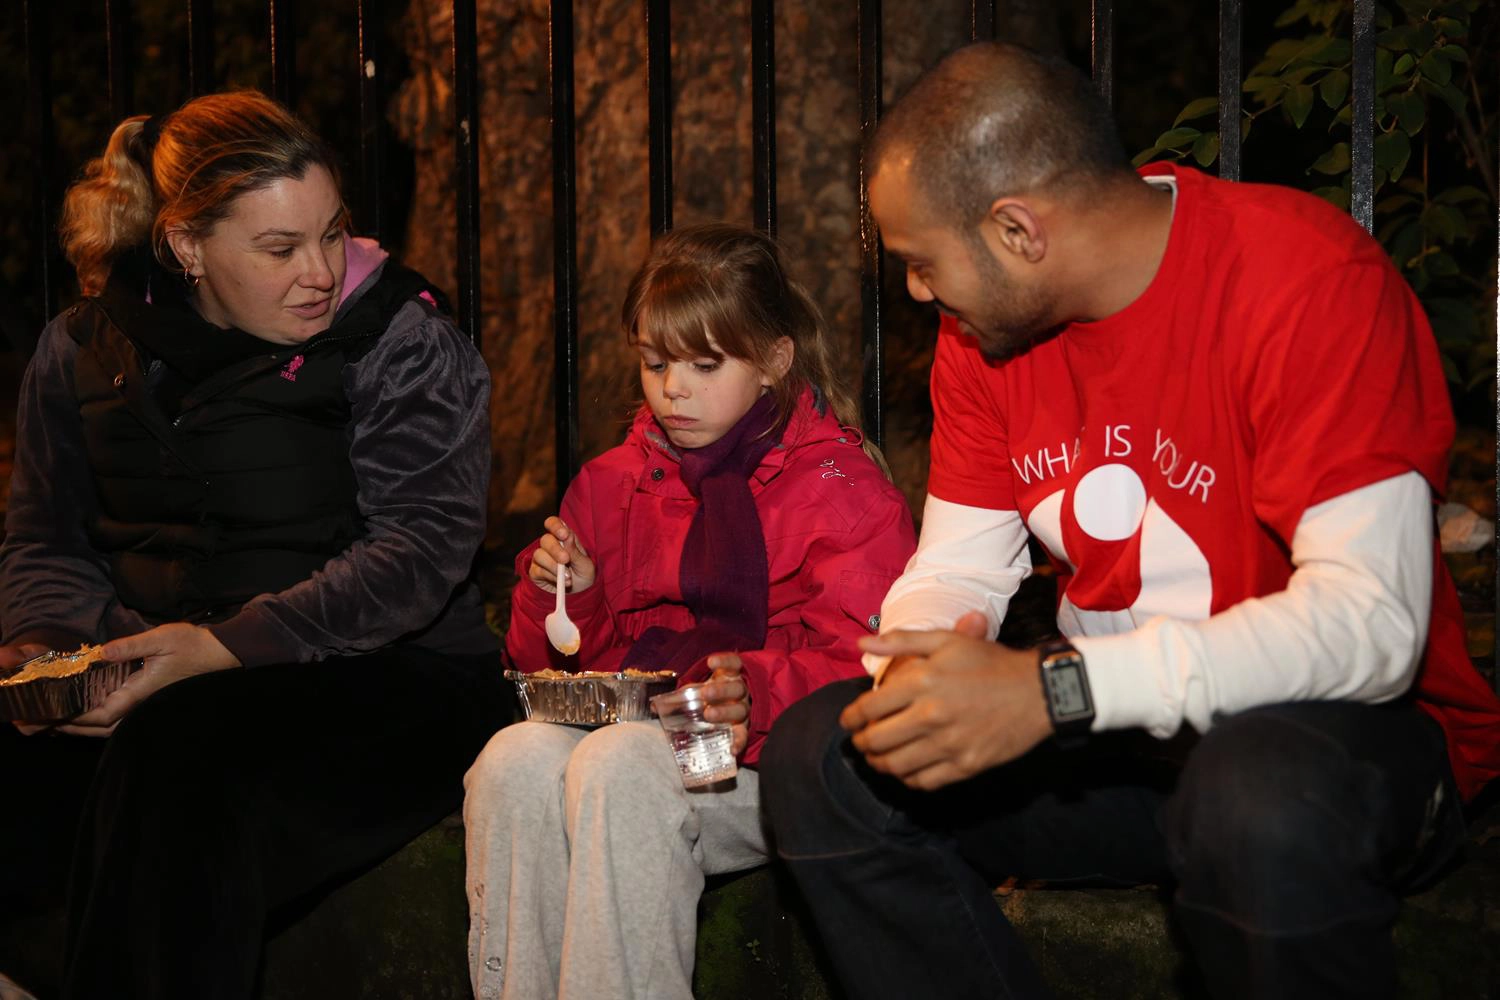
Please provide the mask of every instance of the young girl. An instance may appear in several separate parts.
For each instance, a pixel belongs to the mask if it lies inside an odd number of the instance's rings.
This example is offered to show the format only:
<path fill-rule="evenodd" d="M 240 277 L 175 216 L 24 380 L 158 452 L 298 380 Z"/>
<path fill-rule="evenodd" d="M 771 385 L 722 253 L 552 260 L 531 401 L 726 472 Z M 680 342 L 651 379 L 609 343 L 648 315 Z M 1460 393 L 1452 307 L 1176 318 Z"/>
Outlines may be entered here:
<path fill-rule="evenodd" d="M 529 722 L 499 732 L 482 753 L 465 779 L 471 971 L 478 998 L 690 997 L 698 901 L 706 875 L 750 868 L 766 861 L 755 762 L 775 717 L 794 700 L 835 679 L 862 675 L 854 639 L 877 630 L 880 601 L 914 549 L 913 527 L 904 499 L 861 447 L 855 407 L 836 375 L 816 308 L 785 271 L 777 246 L 764 234 L 723 224 L 676 230 L 659 240 L 631 282 L 622 312 L 626 337 L 639 350 L 644 403 L 624 443 L 584 466 L 543 536 L 520 555 L 507 652 L 518 669 L 673 669 L 680 683 L 711 680 L 709 719 L 732 723 L 741 769 L 731 788 L 686 792 L 666 737 L 655 720 L 588 729 Z M 559 566 L 565 567 L 569 613 L 583 634 L 578 655 L 565 658 L 545 638 L 542 620 L 552 608 Z"/>

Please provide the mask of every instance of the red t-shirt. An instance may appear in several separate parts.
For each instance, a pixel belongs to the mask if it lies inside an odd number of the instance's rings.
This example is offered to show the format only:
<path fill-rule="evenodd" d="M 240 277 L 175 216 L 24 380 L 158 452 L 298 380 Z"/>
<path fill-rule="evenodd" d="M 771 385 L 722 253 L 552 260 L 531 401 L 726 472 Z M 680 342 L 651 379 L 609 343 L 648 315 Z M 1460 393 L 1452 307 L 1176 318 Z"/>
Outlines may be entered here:
<path fill-rule="evenodd" d="M 1414 470 L 1440 493 L 1454 426 L 1436 346 L 1420 304 L 1377 244 L 1347 216 L 1315 197 L 1281 187 L 1223 182 L 1192 170 L 1154 164 L 1143 175 L 1176 175 L 1178 191 L 1169 242 L 1157 275 L 1140 298 L 1106 320 L 1074 324 L 1007 363 L 988 363 L 950 319 L 941 327 L 931 381 L 935 416 L 928 491 L 944 501 L 1020 512 L 1059 572 L 1060 621 L 1071 634 L 1114 634 L 1156 615 L 1198 621 L 1248 599 L 1284 590 L 1293 569 L 1288 556 L 1294 530 L 1307 508 L 1367 485 Z M 1460 788 L 1469 796 L 1500 771 L 1500 704 L 1467 659 L 1461 615 L 1446 567 L 1435 553 L 1433 615 L 1417 697 L 1445 727 Z"/>

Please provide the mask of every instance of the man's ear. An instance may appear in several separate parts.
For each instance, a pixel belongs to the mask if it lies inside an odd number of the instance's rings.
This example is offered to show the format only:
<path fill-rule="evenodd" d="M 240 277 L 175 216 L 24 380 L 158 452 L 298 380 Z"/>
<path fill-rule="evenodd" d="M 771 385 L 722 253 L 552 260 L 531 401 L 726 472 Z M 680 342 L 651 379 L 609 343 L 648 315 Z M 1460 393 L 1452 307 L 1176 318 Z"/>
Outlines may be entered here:
<path fill-rule="evenodd" d="M 1018 256 L 1030 263 L 1037 263 L 1045 257 L 1047 248 L 1047 233 L 1038 215 L 1028 203 L 1020 199 L 1007 197 L 995 200 L 990 207 L 982 226 L 985 241 L 997 255 L 1002 251 Z"/>
<path fill-rule="evenodd" d="M 786 376 L 793 362 L 795 353 L 795 346 L 791 338 L 784 336 L 777 340 L 774 346 L 770 362 L 770 371 L 763 373 L 762 378 L 762 385 L 768 387 L 777 383 Z"/>
<path fill-rule="evenodd" d="M 201 253 L 198 239 L 183 229 L 170 229 L 165 234 L 168 245 L 176 259 L 188 273 L 202 277 Z"/>

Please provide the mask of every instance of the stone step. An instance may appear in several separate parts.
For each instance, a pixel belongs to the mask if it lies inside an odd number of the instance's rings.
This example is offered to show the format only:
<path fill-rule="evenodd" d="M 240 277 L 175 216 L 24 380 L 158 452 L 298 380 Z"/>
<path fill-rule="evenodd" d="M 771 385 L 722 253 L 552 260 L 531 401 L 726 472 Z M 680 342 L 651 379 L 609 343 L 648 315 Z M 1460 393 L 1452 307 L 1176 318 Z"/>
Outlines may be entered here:
<path fill-rule="evenodd" d="M 470 996 L 466 965 L 466 908 L 463 890 L 463 830 L 455 816 L 422 835 L 396 855 L 304 909 L 286 914 L 268 942 L 261 994 L 263 1000 L 464 1000 Z M 1173 934 L 1165 898 L 1153 890 L 1067 890 L 1025 889 L 997 895 L 997 900 L 1026 941 L 1058 997 L 1082 1000 L 1192 999 L 1202 995 Z M 784 872 L 771 868 L 711 880 L 701 905 L 695 993 L 705 1000 L 844 1000 L 824 967 L 804 911 Z M 1499 803 L 1470 825 L 1475 838 L 1468 859 L 1435 887 L 1404 902 L 1397 929 L 1401 997 L 1426 1000 L 1500 1000 L 1500 807 Z M 0 968 L 24 983 L 46 984 L 57 980 L 56 962 L 42 958 L 61 943 L 61 914 L 48 918 L 0 922 Z M 35 986 L 43 999 L 54 994 Z"/>

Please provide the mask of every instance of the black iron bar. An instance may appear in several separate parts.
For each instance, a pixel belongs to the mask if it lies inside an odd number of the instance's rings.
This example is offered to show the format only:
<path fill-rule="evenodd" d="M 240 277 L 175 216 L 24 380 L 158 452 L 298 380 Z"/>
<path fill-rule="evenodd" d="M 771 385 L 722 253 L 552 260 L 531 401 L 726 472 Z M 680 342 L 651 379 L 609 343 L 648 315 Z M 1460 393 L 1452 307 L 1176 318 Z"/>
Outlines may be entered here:
<path fill-rule="evenodd" d="M 294 0 L 269 0 L 271 63 L 273 96 L 287 108 L 295 107 L 295 28 L 293 22 Z"/>
<path fill-rule="evenodd" d="M 189 91 L 195 96 L 211 92 L 217 87 L 214 67 L 215 57 L 213 0 L 188 0 L 189 54 Z M 159 113 L 167 109 L 156 108 Z"/>
<path fill-rule="evenodd" d="M 1373 231 L 1374 160 L 1375 33 L 1374 26 L 1375 0 L 1354 0 L 1351 97 L 1352 109 L 1350 145 L 1351 171 L 1351 215 L 1368 231 Z"/>
<path fill-rule="evenodd" d="M 648 169 L 650 228 L 653 237 L 671 229 L 673 204 L 671 45 L 670 0 L 644 0 L 647 35 L 647 76 L 649 165 Z"/>
<path fill-rule="evenodd" d="M 989 41 L 994 39 L 995 35 L 996 13 L 996 0 L 971 0 L 970 35 L 972 41 Z"/>
<path fill-rule="evenodd" d="M 753 187 L 753 219 L 756 227 L 774 236 L 777 229 L 775 102 L 775 0 L 751 0 L 751 59 Z"/>
<path fill-rule="evenodd" d="M 1496 388 L 1497 411 L 1496 416 L 1496 516 L 1497 529 L 1500 529 L 1500 369 L 1497 369 Z M 1495 691 L 1500 694 L 1500 640 L 1493 643 L 1492 682 Z M 1495 615 L 1493 622 L 1500 626 L 1500 559 L 1497 559 L 1495 586 Z M 1497 242 L 1496 247 L 1497 259 L 1500 259 L 1500 226 L 1497 226 Z M 1500 287 L 1497 287 L 1496 314 L 1500 319 Z M 1496 158 L 1495 163 L 1500 168 L 1500 149 L 1495 149 Z M 1500 327 L 1497 327 L 1497 352 L 1500 352 Z"/>
<path fill-rule="evenodd" d="M 870 210 L 868 191 L 870 165 L 867 158 L 869 141 L 880 119 L 882 90 L 882 3 L 878 0 L 858 0 L 858 82 L 861 129 L 861 146 L 859 166 L 859 230 L 861 249 L 862 417 L 865 433 L 878 447 L 883 447 L 883 373 L 882 286 L 884 255 L 878 232 Z"/>
<path fill-rule="evenodd" d="M 54 207 L 55 201 L 53 159 L 54 149 L 53 138 L 52 83 L 50 70 L 51 48 L 51 4 L 44 0 L 25 0 L 23 12 L 27 59 L 27 85 L 26 108 L 28 123 L 26 130 L 35 164 L 33 205 L 34 209 L 33 222 L 37 229 L 41 302 L 44 318 L 55 314 L 58 299 Z"/>
<path fill-rule="evenodd" d="M 1218 85 L 1219 107 L 1219 178 L 1239 181 L 1241 174 L 1241 119 L 1243 0 L 1219 0 L 1219 70 Z"/>
<path fill-rule="evenodd" d="M 480 255 L 479 236 L 480 214 L 478 158 L 479 142 L 479 120 L 477 92 L 477 41 L 475 0 L 453 0 L 453 48 L 452 81 L 455 110 L 455 148 L 454 179 L 457 246 L 456 250 L 457 320 L 462 331 L 477 345 L 480 338 Z"/>
<path fill-rule="evenodd" d="M 130 114 L 133 109 L 132 77 L 129 52 L 131 36 L 132 0 L 106 0 L 106 31 L 108 43 L 108 61 L 109 89 L 112 123 L 117 123 Z"/>
<path fill-rule="evenodd" d="M 380 44 L 381 0 L 358 0 L 359 94 L 361 184 L 360 230 L 384 244 L 387 236 L 383 214 L 382 192 L 385 182 L 383 139 L 384 131 L 384 112 L 380 91 L 382 53 Z"/>
<path fill-rule="evenodd" d="M 577 471 L 579 454 L 578 347 L 578 297 L 574 81 L 573 0 L 554 0 L 550 5 L 549 54 L 552 128 L 554 241 L 554 343 L 556 507 L 560 509 L 562 496 Z"/>
<path fill-rule="evenodd" d="M 1114 17 L 1113 0 L 1093 0 L 1091 22 L 1091 55 L 1092 77 L 1096 87 L 1108 105 L 1113 108 L 1114 60 Z"/>

